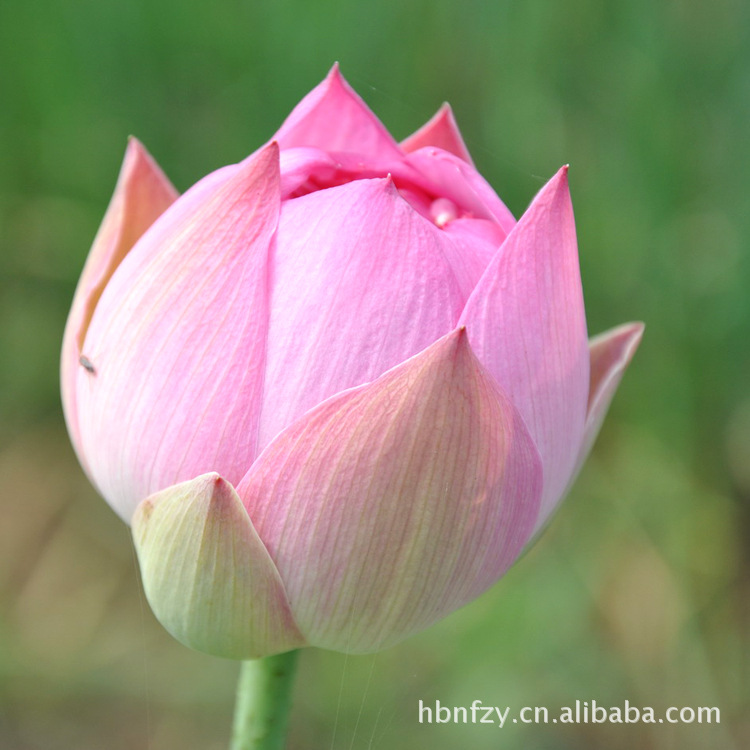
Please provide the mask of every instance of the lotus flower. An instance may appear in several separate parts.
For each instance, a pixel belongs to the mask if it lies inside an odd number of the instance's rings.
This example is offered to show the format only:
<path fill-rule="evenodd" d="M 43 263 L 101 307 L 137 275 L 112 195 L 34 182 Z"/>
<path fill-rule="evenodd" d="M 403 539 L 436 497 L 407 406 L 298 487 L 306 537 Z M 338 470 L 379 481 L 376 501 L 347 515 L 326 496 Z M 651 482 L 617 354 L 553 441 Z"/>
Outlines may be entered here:
<path fill-rule="evenodd" d="M 156 616 L 178 639 L 199 650 L 234 658 L 257 658 L 308 644 L 348 652 L 374 652 L 419 631 L 475 598 L 501 577 L 556 507 L 582 464 L 642 332 L 639 324 L 624 325 L 588 342 L 572 209 L 564 167 L 544 186 L 518 222 L 475 169 L 447 104 L 415 134 L 398 144 L 335 69 L 301 101 L 270 142 L 241 162 L 208 175 L 180 197 L 138 141 L 130 140 L 117 187 L 76 291 L 62 349 L 62 393 L 69 432 L 83 467 L 104 498 L 132 527 L 147 595 Z"/>

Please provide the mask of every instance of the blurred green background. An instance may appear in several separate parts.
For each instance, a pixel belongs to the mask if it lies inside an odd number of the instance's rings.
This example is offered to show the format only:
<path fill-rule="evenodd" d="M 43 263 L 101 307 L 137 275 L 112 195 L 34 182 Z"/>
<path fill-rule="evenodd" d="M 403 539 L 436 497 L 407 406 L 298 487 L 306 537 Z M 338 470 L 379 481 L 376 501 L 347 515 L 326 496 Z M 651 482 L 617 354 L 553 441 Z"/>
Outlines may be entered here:
<path fill-rule="evenodd" d="M 432 629 L 372 658 L 309 650 L 303 654 L 292 718 L 290 748 L 477 748 L 738 749 L 750 746 L 750 251 L 750 5 L 743 0 L 512 2 L 419 0 L 230 2 L 5 0 L 0 7 L 0 747 L 4 750 L 213 750 L 227 747 L 237 665 L 190 652 L 162 632 L 142 598 L 128 531 L 89 486 L 70 449 L 60 411 L 57 372 L 61 335 L 78 274 L 114 186 L 128 133 L 140 137 L 181 191 L 221 164 L 239 160 L 269 137 L 298 100 L 339 60 L 344 74 L 396 136 L 402 139 L 450 100 L 478 167 L 517 215 L 561 164 L 570 163 L 590 333 L 633 319 L 647 321 L 646 337 L 618 394 L 593 456 L 547 535 L 490 593 Z M 589 699 L 605 705 L 719 706 L 721 725 L 436 726 L 417 723 L 418 699 L 427 703 L 562 706 Z"/>

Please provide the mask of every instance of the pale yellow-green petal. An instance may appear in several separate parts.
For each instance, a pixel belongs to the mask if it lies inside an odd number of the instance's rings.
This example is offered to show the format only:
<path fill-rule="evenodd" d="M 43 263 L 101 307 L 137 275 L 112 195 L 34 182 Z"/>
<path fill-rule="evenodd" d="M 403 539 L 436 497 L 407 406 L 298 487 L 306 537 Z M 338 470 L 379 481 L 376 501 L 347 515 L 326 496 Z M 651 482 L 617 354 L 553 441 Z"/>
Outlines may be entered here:
<path fill-rule="evenodd" d="M 217 474 L 213 473 L 168 488 L 149 497 L 139 505 L 133 518 L 132 529 L 147 598 L 157 618 L 172 635 L 187 646 L 212 655 L 243 660 L 268 656 L 305 645 L 292 617 L 283 584 L 275 566 L 233 487 Z"/>

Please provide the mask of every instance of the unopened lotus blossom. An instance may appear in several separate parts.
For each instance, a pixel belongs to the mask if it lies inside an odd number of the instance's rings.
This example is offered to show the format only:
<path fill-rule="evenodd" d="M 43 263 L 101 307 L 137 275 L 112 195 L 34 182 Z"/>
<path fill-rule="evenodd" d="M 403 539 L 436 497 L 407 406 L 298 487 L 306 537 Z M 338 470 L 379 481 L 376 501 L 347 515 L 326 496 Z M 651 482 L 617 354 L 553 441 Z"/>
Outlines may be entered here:
<path fill-rule="evenodd" d="M 62 393 L 69 432 L 81 463 L 104 499 L 132 527 L 148 599 L 157 617 L 177 638 L 199 650 L 235 658 L 256 658 L 310 644 L 347 652 L 372 652 L 416 633 L 478 596 L 500 578 L 558 505 L 582 464 L 641 335 L 641 324 L 625 324 L 588 342 L 573 214 L 564 167 L 543 187 L 518 222 L 476 170 L 448 106 L 399 145 L 335 69 L 303 99 L 268 143 L 239 163 L 216 170 L 180 196 L 139 142 L 131 139 L 116 189 L 78 285 L 65 334 L 62 357 Z"/>

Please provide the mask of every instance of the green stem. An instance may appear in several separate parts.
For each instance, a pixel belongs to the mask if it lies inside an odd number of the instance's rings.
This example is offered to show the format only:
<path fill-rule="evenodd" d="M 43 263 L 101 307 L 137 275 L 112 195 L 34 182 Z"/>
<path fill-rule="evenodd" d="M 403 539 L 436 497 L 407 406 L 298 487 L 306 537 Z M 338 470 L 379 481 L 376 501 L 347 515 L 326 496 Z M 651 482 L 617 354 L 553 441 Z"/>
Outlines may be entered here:
<path fill-rule="evenodd" d="M 298 654 L 297 650 L 257 660 L 243 662 L 239 680 L 230 750 L 283 750 L 285 737 L 291 690 Z"/>

